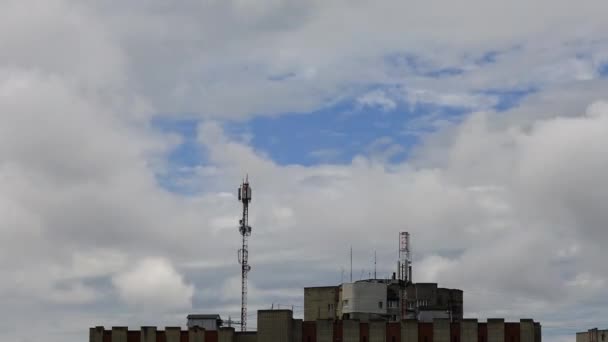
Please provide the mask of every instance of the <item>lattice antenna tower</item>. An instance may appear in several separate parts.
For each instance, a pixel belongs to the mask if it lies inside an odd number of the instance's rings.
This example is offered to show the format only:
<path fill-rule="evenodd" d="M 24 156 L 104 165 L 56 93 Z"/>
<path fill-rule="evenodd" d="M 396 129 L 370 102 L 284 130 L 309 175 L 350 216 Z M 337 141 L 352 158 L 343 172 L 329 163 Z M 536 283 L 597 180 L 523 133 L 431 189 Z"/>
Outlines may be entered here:
<path fill-rule="evenodd" d="M 402 318 L 406 317 L 407 309 L 407 294 L 405 288 L 408 282 L 412 282 L 411 252 L 410 245 L 410 237 L 409 232 L 399 232 L 399 252 L 398 271 L 399 275 L 398 279 L 403 282 L 400 292 L 401 304 L 401 316 Z"/>
<path fill-rule="evenodd" d="M 248 223 L 248 207 L 252 197 L 252 190 L 248 181 L 248 175 L 246 177 L 238 191 L 238 200 L 241 201 L 243 206 L 242 217 L 239 222 L 239 231 L 242 237 L 242 247 L 238 253 L 238 258 L 241 265 L 242 280 L 241 307 L 241 331 L 246 331 L 247 327 L 247 279 L 248 273 L 251 269 L 251 267 L 248 263 L 248 238 L 251 234 L 252 230 Z"/>

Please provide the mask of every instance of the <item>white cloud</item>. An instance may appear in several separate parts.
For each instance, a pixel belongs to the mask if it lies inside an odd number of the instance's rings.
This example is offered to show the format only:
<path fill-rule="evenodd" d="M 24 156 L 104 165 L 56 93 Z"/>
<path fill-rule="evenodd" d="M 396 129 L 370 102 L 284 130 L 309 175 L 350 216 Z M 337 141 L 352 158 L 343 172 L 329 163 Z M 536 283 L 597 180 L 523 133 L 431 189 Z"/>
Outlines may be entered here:
<path fill-rule="evenodd" d="M 122 299 L 129 304 L 145 310 L 154 310 L 158 312 L 163 312 L 168 310 L 190 308 L 194 289 L 193 285 L 186 284 L 183 278 L 173 267 L 169 261 L 161 258 L 147 258 L 137 263 L 133 268 L 128 270 L 113 277 L 113 283 Z"/>
<path fill-rule="evenodd" d="M 366 106 L 372 107 L 376 106 L 381 108 L 384 111 L 390 111 L 395 109 L 397 105 L 393 100 L 386 96 L 386 94 L 382 91 L 377 90 L 365 94 L 357 99 L 358 104 L 365 107 Z"/>

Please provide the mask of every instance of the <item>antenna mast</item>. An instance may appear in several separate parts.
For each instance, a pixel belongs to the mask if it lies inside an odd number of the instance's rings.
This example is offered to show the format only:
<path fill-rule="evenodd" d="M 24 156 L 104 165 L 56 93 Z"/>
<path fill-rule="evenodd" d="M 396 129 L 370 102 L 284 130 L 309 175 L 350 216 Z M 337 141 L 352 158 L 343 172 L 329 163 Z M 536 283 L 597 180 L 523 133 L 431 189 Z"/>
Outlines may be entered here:
<path fill-rule="evenodd" d="M 351 244 L 350 253 L 350 280 L 351 284 L 353 282 L 352 277 L 352 257 L 353 259 L 352 250 L 352 246 Z"/>
<path fill-rule="evenodd" d="M 376 266 L 377 264 L 376 251 L 374 251 L 374 279 L 377 279 Z"/>
<path fill-rule="evenodd" d="M 398 271 L 399 275 L 398 279 L 403 283 L 400 293 L 401 301 L 401 316 L 403 320 L 406 317 L 407 311 L 407 298 L 406 287 L 408 283 L 412 282 L 411 269 L 410 239 L 409 232 L 400 232 L 399 237 L 399 261 L 398 263 L 399 267 Z"/>
<path fill-rule="evenodd" d="M 243 206 L 242 218 L 239 222 L 240 226 L 239 231 L 242 236 L 242 248 L 238 251 L 239 263 L 241 264 L 242 280 L 242 290 L 241 323 L 241 331 L 246 331 L 247 321 L 247 275 L 251 268 L 251 267 L 248 263 L 248 238 L 251 234 L 251 228 L 248 223 L 248 206 L 251 201 L 252 190 L 248 184 L 248 175 L 238 190 L 238 200 L 242 202 Z"/>
<path fill-rule="evenodd" d="M 403 280 L 407 283 L 412 281 L 411 276 L 411 265 L 410 242 L 410 236 L 408 232 L 400 232 L 399 251 L 399 267 L 400 265 L 399 274 L 399 280 Z"/>

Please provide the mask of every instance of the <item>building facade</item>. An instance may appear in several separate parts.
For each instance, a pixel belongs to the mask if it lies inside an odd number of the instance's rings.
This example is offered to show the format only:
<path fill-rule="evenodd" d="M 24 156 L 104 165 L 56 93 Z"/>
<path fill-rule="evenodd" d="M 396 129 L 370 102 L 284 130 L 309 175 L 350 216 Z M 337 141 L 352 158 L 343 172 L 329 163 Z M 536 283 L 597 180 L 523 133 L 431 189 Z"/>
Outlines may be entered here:
<path fill-rule="evenodd" d="M 596 328 L 583 332 L 580 332 L 576 333 L 576 342 L 599 342 L 608 341 L 608 330 L 600 330 Z"/>
<path fill-rule="evenodd" d="M 259 310 L 258 315 L 258 332 L 236 332 L 234 328 L 223 327 L 215 331 L 206 330 L 197 326 L 184 330 L 178 327 L 168 327 L 163 330 L 155 327 L 143 327 L 138 330 L 130 330 L 125 327 L 114 327 L 107 330 L 103 327 L 90 328 L 89 342 L 541 342 L 541 325 L 530 319 L 523 319 L 518 322 L 506 322 L 502 319 L 489 319 L 485 322 L 480 322 L 476 319 L 464 319 L 458 322 L 451 322 L 447 319 L 436 319 L 432 322 L 421 322 L 414 320 L 405 320 L 398 322 L 375 321 L 363 322 L 356 320 L 333 320 L 329 319 L 310 321 L 294 319 L 291 310 Z"/>

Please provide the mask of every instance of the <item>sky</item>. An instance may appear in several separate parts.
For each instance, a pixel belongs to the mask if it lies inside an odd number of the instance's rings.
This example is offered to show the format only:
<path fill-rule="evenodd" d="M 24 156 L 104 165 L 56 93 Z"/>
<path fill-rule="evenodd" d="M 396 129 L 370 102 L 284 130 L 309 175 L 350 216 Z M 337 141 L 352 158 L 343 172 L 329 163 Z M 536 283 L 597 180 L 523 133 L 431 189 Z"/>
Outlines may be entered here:
<path fill-rule="evenodd" d="M 0 311 L 0 341 L 86 341 L 90 326 L 184 325 L 188 313 L 217 313 L 237 319 L 240 312 L 240 268 L 237 261 L 239 205 L 235 192 L 246 174 L 252 185 L 249 293 L 249 327 L 256 328 L 256 309 L 293 305 L 296 316 L 303 315 L 303 287 L 338 284 L 349 265 L 349 249 L 353 248 L 353 278 L 358 279 L 373 273 L 373 255 L 378 254 L 378 276 L 390 276 L 396 265 L 399 231 L 411 232 L 414 280 L 463 290 L 465 317 L 533 318 L 542 323 L 544 341 L 575 341 L 575 332 L 605 326 L 608 313 L 608 265 L 604 261 L 607 231 L 608 171 L 608 3 L 600 0 L 423 1 L 399 0 L 186 0 L 175 2 L 156 0 L 1 0 L 0 5 Z"/>

